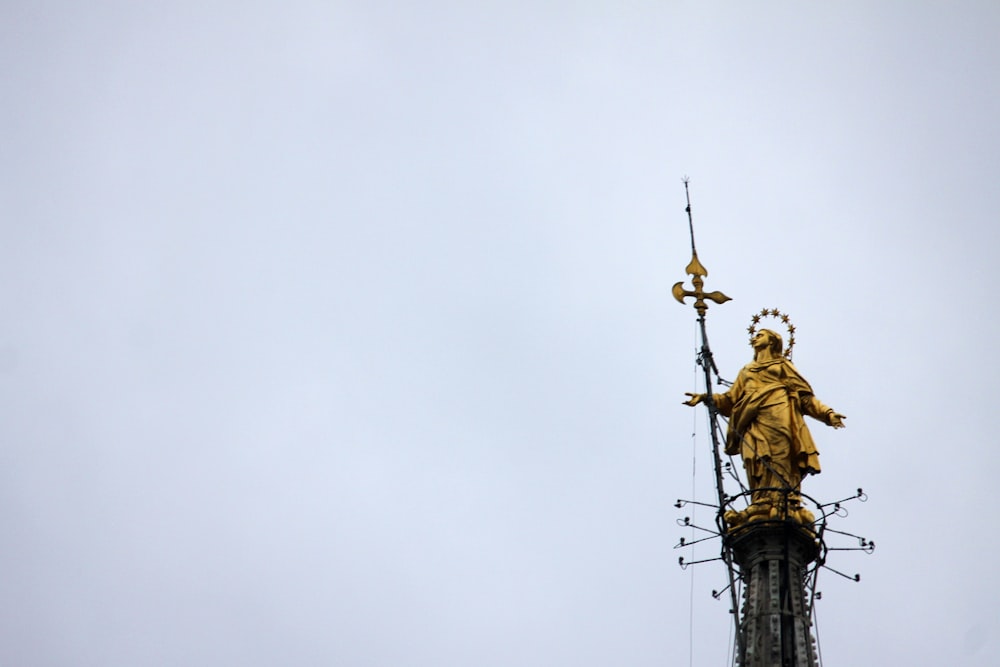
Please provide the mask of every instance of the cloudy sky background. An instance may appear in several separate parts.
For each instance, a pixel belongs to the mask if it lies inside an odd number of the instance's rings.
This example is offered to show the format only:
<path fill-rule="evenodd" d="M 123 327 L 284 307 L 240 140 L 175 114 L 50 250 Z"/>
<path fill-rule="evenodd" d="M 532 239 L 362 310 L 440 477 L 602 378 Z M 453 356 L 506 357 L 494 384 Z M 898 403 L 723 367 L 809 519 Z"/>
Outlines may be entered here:
<path fill-rule="evenodd" d="M 719 563 L 679 570 L 677 497 L 712 498 L 704 411 L 681 406 L 682 392 L 697 389 L 695 312 L 669 296 L 690 258 L 682 176 L 690 176 L 699 256 L 710 272 L 706 285 L 734 299 L 709 311 L 710 334 L 722 375 L 731 379 L 750 356 L 744 328 L 760 307 L 781 307 L 798 326 L 795 361 L 823 401 L 849 416 L 843 432 L 813 425 L 825 471 L 805 491 L 831 501 L 863 487 L 870 497 L 840 527 L 876 540 L 876 555 L 839 554 L 829 564 L 863 579 L 859 584 L 822 574 L 818 634 L 827 665 L 993 665 L 1000 646 L 993 483 L 999 469 L 994 423 L 1000 190 L 1000 6 L 993 2 L 515 3 L 9 2 L 0 6 L 0 407 L 0 664 L 37 666 L 328 665 L 355 667 L 661 666 L 726 664 L 729 614 L 709 593 L 726 582 Z"/>

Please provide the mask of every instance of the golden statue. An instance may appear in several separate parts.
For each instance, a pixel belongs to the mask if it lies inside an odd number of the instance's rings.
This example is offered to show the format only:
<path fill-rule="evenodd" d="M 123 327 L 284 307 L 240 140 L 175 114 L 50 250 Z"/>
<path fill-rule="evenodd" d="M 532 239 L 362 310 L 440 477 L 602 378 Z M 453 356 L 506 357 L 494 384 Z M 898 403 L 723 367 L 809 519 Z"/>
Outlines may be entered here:
<path fill-rule="evenodd" d="M 783 354 L 783 342 L 780 334 L 768 329 L 757 331 L 751 326 L 754 360 L 741 369 L 734 384 L 724 393 L 711 395 L 717 410 L 729 419 L 725 453 L 742 456 L 751 493 L 751 504 L 746 510 L 725 512 L 725 521 L 731 527 L 759 519 L 792 519 L 807 525 L 814 521 L 812 514 L 801 506 L 799 495 L 802 477 L 820 472 L 818 453 L 803 416 L 807 415 L 835 428 L 843 428 L 845 416 L 836 412 L 816 399 L 811 387 Z M 687 393 L 686 405 L 694 406 L 705 400 L 706 394 Z"/>

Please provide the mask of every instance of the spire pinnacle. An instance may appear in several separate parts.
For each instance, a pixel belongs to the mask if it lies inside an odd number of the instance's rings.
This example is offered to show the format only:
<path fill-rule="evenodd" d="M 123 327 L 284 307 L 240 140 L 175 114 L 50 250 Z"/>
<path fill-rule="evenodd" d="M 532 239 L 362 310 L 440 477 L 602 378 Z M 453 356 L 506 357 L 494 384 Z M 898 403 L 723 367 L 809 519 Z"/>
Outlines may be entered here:
<path fill-rule="evenodd" d="M 720 305 L 731 299 L 719 291 L 707 292 L 703 291 L 704 279 L 709 273 L 700 262 L 697 255 L 694 237 L 693 223 L 688 185 L 690 180 L 685 176 L 684 181 L 687 202 L 686 211 L 688 215 L 692 254 L 692 258 L 685 270 L 692 278 L 693 291 L 685 290 L 681 281 L 672 286 L 672 293 L 676 300 L 683 304 L 685 298 L 690 296 L 695 298 L 694 306 L 700 317 L 704 317 L 708 307 L 704 300 L 708 299 Z"/>

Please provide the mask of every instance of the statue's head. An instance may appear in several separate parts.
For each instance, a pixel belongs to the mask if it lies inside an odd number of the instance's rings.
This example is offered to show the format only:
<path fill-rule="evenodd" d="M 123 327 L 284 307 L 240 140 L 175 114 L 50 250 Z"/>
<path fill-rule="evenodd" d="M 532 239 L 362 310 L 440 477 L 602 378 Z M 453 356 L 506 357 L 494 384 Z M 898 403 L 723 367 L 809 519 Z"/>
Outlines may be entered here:
<path fill-rule="evenodd" d="M 755 359 L 759 358 L 762 351 L 767 350 L 770 354 L 768 356 L 775 358 L 781 357 L 783 350 L 783 341 L 781 335 L 774 331 L 769 329 L 762 329 L 752 338 L 751 343 L 755 352 Z"/>

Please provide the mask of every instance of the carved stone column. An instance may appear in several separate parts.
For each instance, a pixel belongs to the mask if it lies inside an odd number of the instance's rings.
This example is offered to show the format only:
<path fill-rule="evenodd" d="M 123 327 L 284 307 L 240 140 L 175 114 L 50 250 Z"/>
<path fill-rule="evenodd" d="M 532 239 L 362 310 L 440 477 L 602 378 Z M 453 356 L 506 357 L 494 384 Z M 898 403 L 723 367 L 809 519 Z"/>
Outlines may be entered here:
<path fill-rule="evenodd" d="M 751 522 L 733 531 L 727 537 L 733 550 L 734 561 L 739 566 L 744 588 L 744 597 L 740 628 L 742 649 L 738 664 L 742 667 L 817 667 L 815 643 L 810 630 L 811 620 L 806 610 L 805 576 L 809 565 L 818 555 L 817 543 L 812 533 L 793 521 L 765 521 Z"/>

